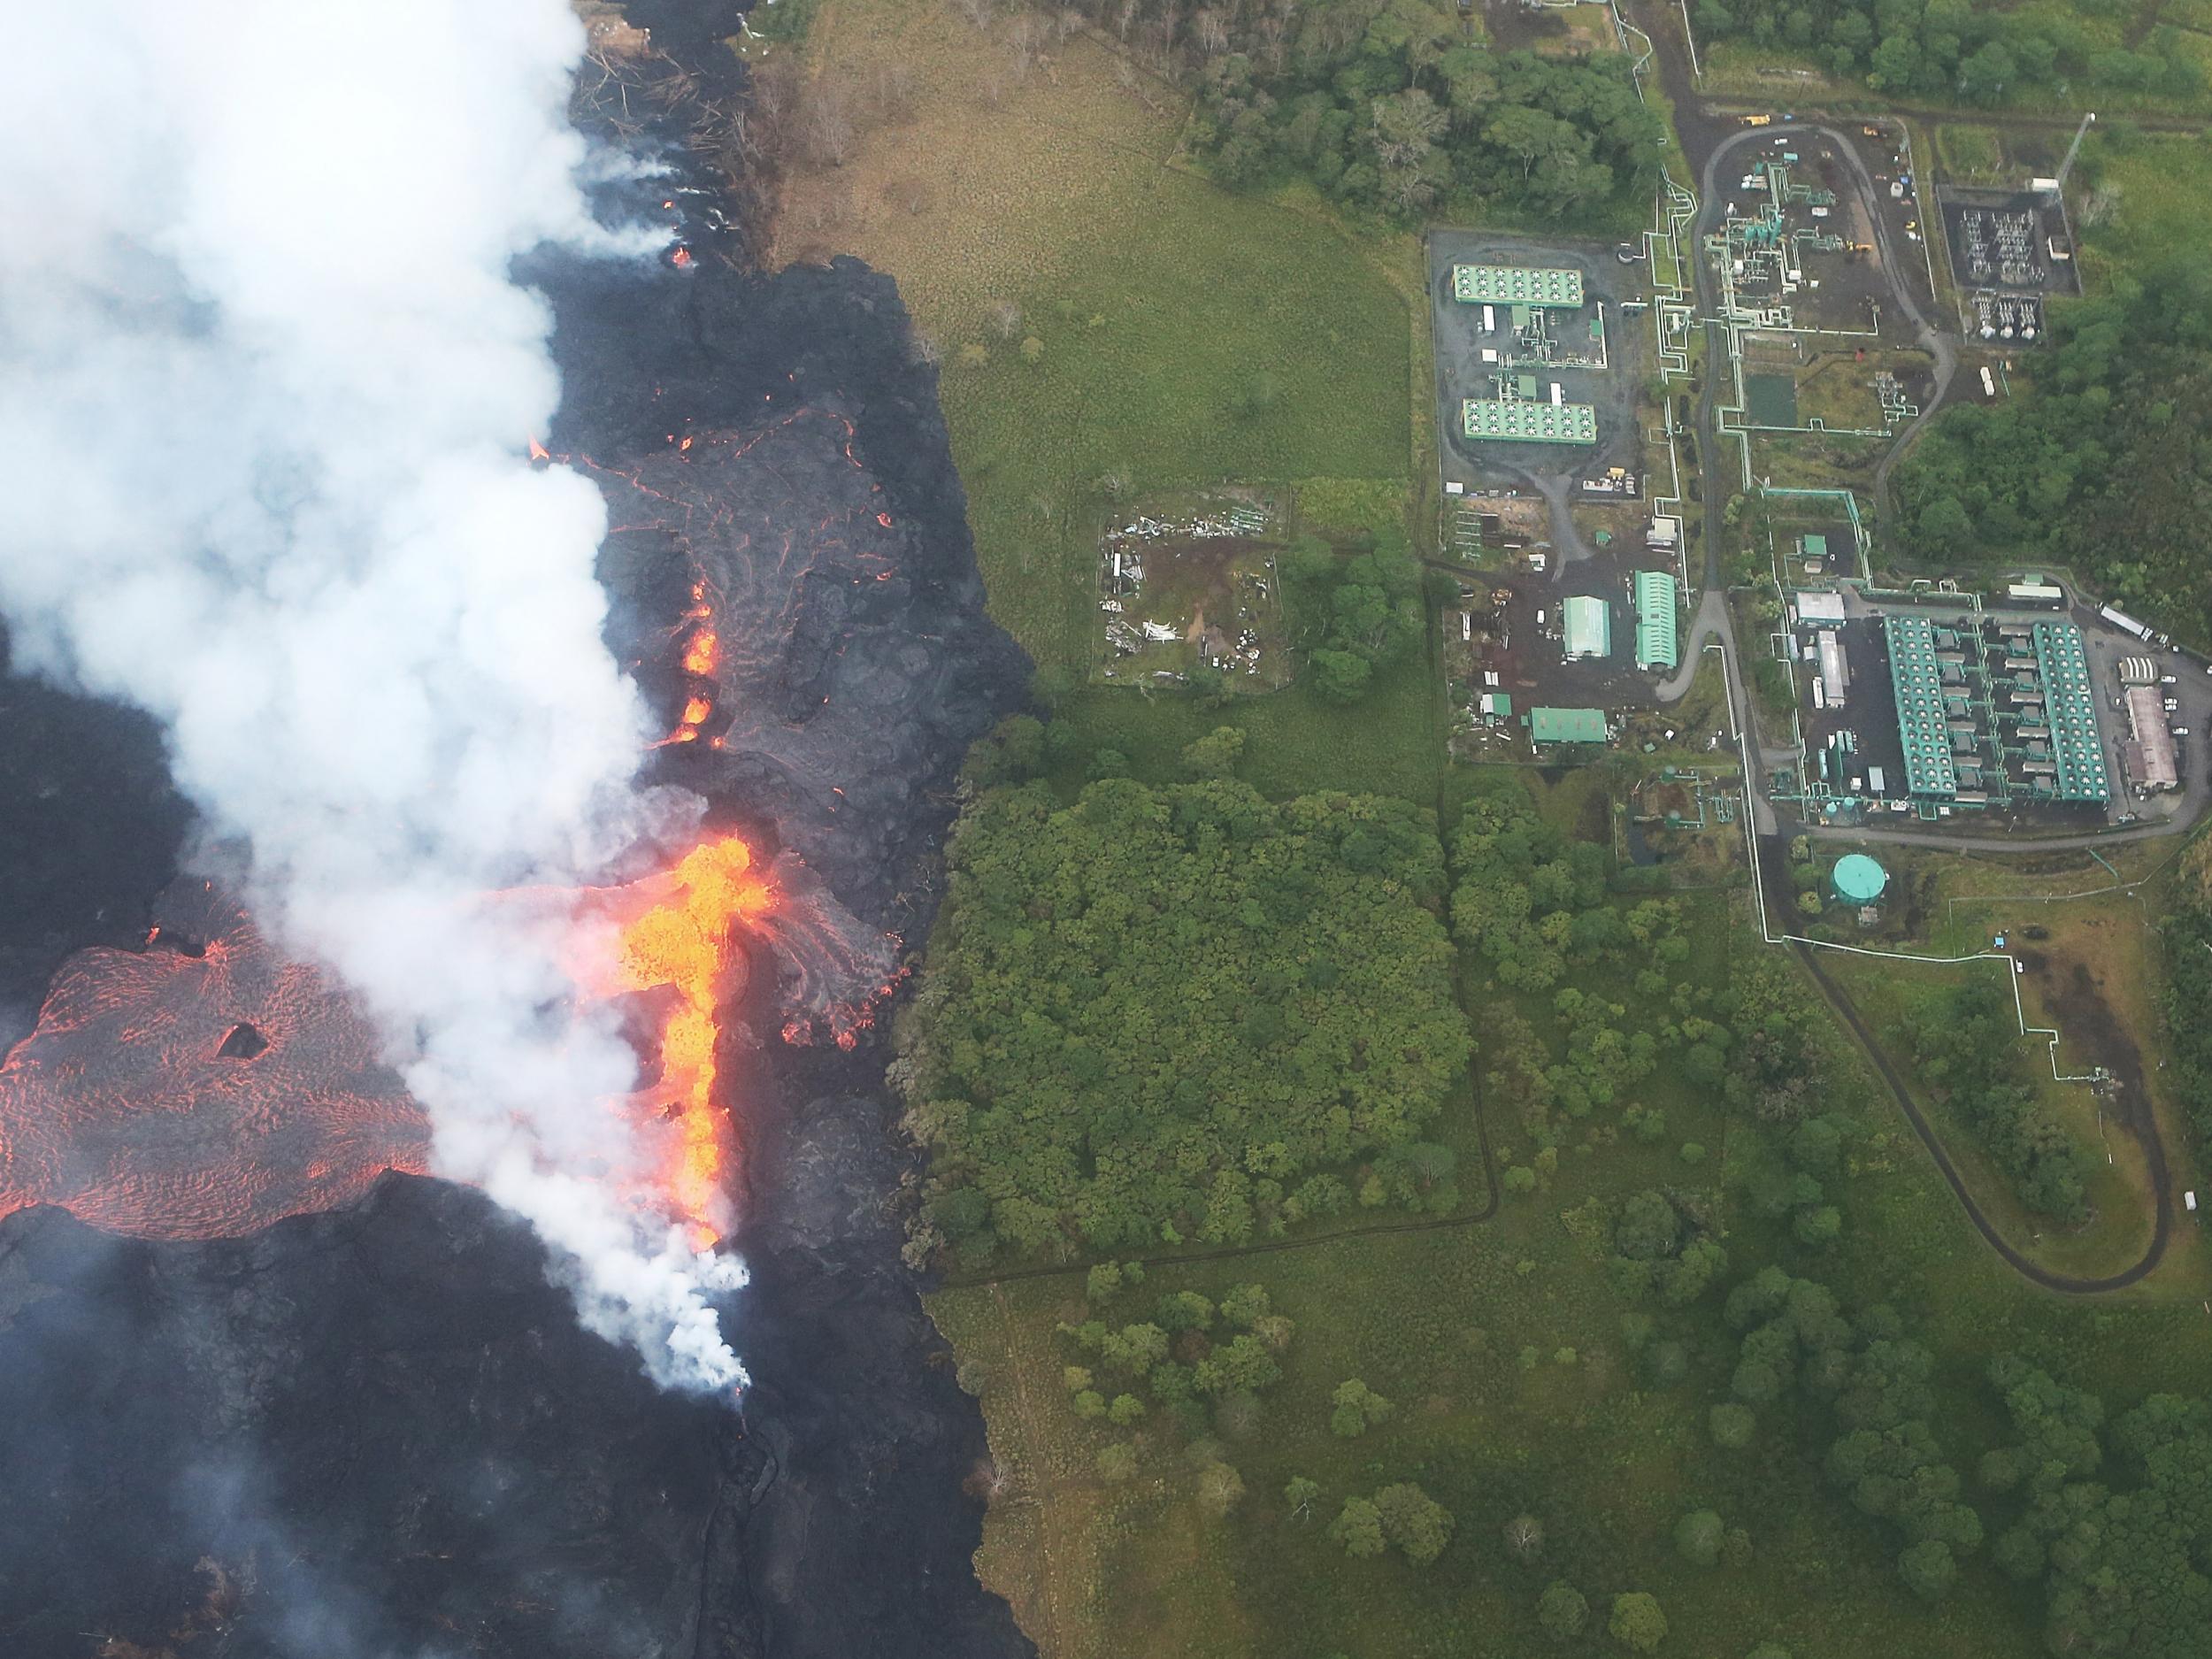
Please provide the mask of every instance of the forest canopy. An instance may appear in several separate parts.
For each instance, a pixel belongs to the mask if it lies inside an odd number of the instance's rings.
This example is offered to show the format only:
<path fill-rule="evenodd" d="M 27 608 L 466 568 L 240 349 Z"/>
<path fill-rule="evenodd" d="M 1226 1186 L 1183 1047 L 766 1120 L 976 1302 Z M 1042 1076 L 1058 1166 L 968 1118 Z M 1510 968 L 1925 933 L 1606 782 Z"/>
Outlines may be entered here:
<path fill-rule="evenodd" d="M 1710 42 L 1733 38 L 1812 55 L 1838 80 L 1860 80 L 1895 99 L 1959 97 L 1987 107 L 2019 102 L 2038 88 L 2079 82 L 2099 90 L 2190 99 L 2203 89 L 2203 72 L 2172 26 L 2154 27 L 2136 50 L 2120 45 L 2095 22 L 2121 15 L 2117 0 L 2079 0 L 2069 6 L 2002 7 L 1959 0 L 1697 0 L 1691 10 L 1699 39 Z"/>
<path fill-rule="evenodd" d="M 1190 6 L 1182 0 L 1087 0 L 1079 8 L 1149 61 L 1198 84 L 1200 98 L 1191 141 L 1222 181 L 1238 188 L 1292 174 L 1308 178 L 1333 198 L 1361 208 L 1413 217 L 1445 201 L 1469 210 L 1492 204 L 1590 224 L 1624 208 L 1641 217 L 1656 186 L 1665 126 L 1640 99 L 1624 54 L 1611 52 L 1552 58 L 1525 51 L 1498 53 L 1469 38 L 1452 0 L 1276 0 L 1276 4 Z"/>
<path fill-rule="evenodd" d="M 1108 1248 L 1186 1236 L 1236 1243 L 1297 1213 L 1333 1208 L 1318 1188 L 1345 1189 L 1331 1171 L 1370 1154 L 1411 1154 L 1467 1062 L 1471 1041 L 1453 995 L 1450 945 L 1439 913 L 1446 879 L 1432 815 L 1400 801 L 1333 794 L 1273 804 L 1239 782 L 1217 780 L 1156 789 L 1118 778 L 1095 783 L 1065 808 L 1041 784 L 988 793 L 964 817 L 949 848 L 950 884 L 927 979 L 901 1033 L 910 1130 L 933 1152 L 926 1219 L 963 1253 Z"/>
<path fill-rule="evenodd" d="M 2181 264 L 2116 283 L 2112 293 L 2052 311 L 2050 347 L 2034 362 L 2034 393 L 1989 407 L 1970 403 L 1949 408 L 1899 464 L 1893 479 L 1900 530 L 1908 550 L 1926 561 L 2039 558 L 2069 565 L 2117 605 L 2145 612 L 2199 641 L 2212 640 L 2212 591 L 2204 580 L 2203 502 L 2212 495 L 2212 280 L 2200 266 Z"/>

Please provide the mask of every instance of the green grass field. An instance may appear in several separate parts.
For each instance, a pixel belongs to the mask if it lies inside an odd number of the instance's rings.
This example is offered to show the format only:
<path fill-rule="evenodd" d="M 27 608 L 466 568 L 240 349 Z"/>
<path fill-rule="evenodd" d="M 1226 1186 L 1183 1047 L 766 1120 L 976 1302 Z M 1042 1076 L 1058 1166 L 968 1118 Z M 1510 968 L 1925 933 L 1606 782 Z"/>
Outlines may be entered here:
<path fill-rule="evenodd" d="M 1916 1001 L 1976 973 L 1994 979 L 2008 972 L 2003 964 L 1924 964 L 1831 953 L 1823 964 L 1857 1004 L 1986 1214 L 2011 1245 L 2051 1271 L 2078 1277 L 2101 1277 L 2122 1271 L 2140 1258 L 2150 1240 L 2151 1213 L 2144 1194 L 2107 1156 L 2098 1128 L 2094 1099 L 2085 1087 L 2052 1081 L 2046 1043 L 2024 1038 L 2016 1050 L 2024 1078 L 2035 1082 L 2040 1102 L 2070 1133 L 2091 1170 L 2087 1194 L 2095 1217 L 2078 1230 L 2065 1229 L 2028 1211 L 2020 1204 L 2007 1177 L 1994 1165 L 1972 1128 L 1930 1091 L 1914 1064 L 1903 1025 Z"/>
<path fill-rule="evenodd" d="M 1098 749 L 1114 749 L 1130 759 L 1132 776 L 1154 783 L 1177 780 L 1179 754 L 1186 744 L 1225 724 L 1244 731 L 1248 740 L 1238 775 L 1271 797 L 1282 798 L 1322 788 L 1389 795 L 1426 803 L 1433 801 L 1442 759 L 1441 715 L 1432 670 L 1425 657 L 1417 654 L 1383 672 L 1362 702 L 1351 706 L 1331 703 L 1299 682 L 1279 693 L 1240 698 L 1216 710 L 1177 694 L 1146 695 L 1116 688 L 1086 687 L 1062 704 L 1055 718 L 1072 729 L 1065 759 L 1054 772 L 1055 781 L 1071 796 Z"/>
<path fill-rule="evenodd" d="M 1273 482 L 1314 477 L 1385 480 L 1403 493 L 1410 447 L 1405 305 L 1340 239 L 1311 235 L 1299 219 L 1267 204 L 1230 196 L 1180 172 L 1133 176 L 1125 214 L 1078 258 L 1079 271 L 1047 291 L 1022 296 L 1028 335 L 1041 346 L 1034 363 L 1010 345 L 979 366 L 950 355 L 942 391 L 993 612 L 1041 663 L 1084 665 L 1095 652 L 1097 534 L 1108 503 L 1100 480 L 1118 474 L 1131 496 L 1217 481 Z"/>
<path fill-rule="evenodd" d="M 2005 176 L 2005 162 L 2000 134 L 1993 127 L 1947 122 L 1937 130 L 1937 150 L 1943 180 L 1969 184 L 1991 184 L 2001 182 Z"/>
<path fill-rule="evenodd" d="M 1041 664 L 1087 670 L 1102 636 L 1094 587 L 1099 529 L 1112 503 L 1205 484 L 1364 480 L 1394 491 L 1403 516 L 1415 448 L 1415 303 L 1420 293 L 1419 249 L 1412 238 L 1354 238 L 1317 203 L 1265 201 L 1225 191 L 1171 160 L 1187 107 L 1182 93 L 1137 73 L 1098 42 L 1075 36 L 1044 73 L 1009 85 L 1002 42 L 940 1 L 824 0 L 810 41 L 823 73 L 864 77 L 895 66 L 916 81 L 918 114 L 910 125 L 872 132 L 843 166 L 795 176 L 787 188 L 776 251 L 783 257 L 852 251 L 893 273 L 943 365 L 941 394 L 993 614 Z"/>
<path fill-rule="evenodd" d="M 2102 134 L 2084 147 L 2094 164 L 2093 180 L 2085 191 L 2069 184 L 2070 204 L 2082 238 L 2085 274 L 2095 287 L 2108 286 L 2116 275 L 2179 253 L 2212 253 L 2212 230 L 2200 208 L 2212 196 L 2212 141 L 2202 136 L 2139 134 L 2115 142 Z"/>

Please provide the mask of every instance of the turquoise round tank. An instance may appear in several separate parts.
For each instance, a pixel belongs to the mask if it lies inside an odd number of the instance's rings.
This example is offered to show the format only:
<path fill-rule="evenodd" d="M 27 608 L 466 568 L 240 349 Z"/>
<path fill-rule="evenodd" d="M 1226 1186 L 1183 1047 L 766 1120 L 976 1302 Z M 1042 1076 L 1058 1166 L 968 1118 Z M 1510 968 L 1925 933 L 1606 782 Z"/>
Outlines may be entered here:
<path fill-rule="evenodd" d="M 1854 853 L 1846 856 L 1838 861 L 1832 875 L 1837 896 L 1848 904 L 1866 905 L 1878 902 L 1886 887 L 1887 872 L 1881 864 L 1867 855 Z"/>

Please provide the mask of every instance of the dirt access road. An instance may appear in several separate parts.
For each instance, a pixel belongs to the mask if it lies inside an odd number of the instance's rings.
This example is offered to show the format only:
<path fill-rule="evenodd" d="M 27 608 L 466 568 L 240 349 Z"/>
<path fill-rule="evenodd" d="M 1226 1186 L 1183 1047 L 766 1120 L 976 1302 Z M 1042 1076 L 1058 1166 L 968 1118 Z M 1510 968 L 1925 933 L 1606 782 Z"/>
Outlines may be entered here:
<path fill-rule="evenodd" d="M 2135 1263 L 2111 1275 L 2086 1279 L 2053 1271 L 2021 1251 L 2001 1233 L 1972 1194 L 1939 1137 L 1848 993 L 1824 969 L 1818 947 L 1793 937 L 1790 947 L 1825 1000 L 1863 1048 L 1883 1084 L 1973 1225 L 1990 1247 L 2021 1276 L 2042 1288 L 2068 1294 L 2095 1294 L 2122 1290 L 2142 1280 L 2159 1267 L 2170 1240 L 2174 1215 L 2168 1162 L 2147 1089 L 2139 1050 L 2085 972 L 2078 985 L 2050 986 L 2046 1004 L 2075 1037 L 2084 1040 L 2116 1082 L 2116 1111 L 2123 1126 L 2141 1145 L 2154 1194 L 2153 1232 L 2143 1254 Z M 1793 905 L 1795 898 L 1778 838 L 1761 847 L 1760 867 L 1765 877 L 1769 908 Z M 2018 957 L 2033 973 L 2047 967 L 2023 951 Z"/>

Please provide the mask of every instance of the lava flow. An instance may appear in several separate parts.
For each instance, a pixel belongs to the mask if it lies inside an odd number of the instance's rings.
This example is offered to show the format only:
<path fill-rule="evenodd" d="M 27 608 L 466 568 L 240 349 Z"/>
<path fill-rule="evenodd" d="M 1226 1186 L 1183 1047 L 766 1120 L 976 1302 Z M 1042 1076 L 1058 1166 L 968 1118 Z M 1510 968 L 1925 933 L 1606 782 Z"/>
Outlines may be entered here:
<path fill-rule="evenodd" d="M 165 896 L 145 949 L 81 951 L 58 974 L 35 1029 L 0 1063 L 0 1212 L 50 1202 L 111 1232 L 165 1240 L 238 1236 L 282 1218 L 357 1201 L 385 1170 L 428 1171 L 430 1122 L 380 1055 L 377 1035 L 344 992 L 319 969 L 281 956 L 240 908 L 207 883 L 186 882 Z M 716 1100 L 720 1015 L 742 972 L 737 928 L 772 922 L 779 891 L 754 872 L 751 848 L 735 836 L 705 840 L 669 870 L 626 886 L 565 895 L 578 921 L 613 919 L 616 928 L 578 926 L 579 948 L 595 955 L 576 974 L 588 998 L 659 992 L 658 1080 L 609 1110 L 628 1114 L 660 1163 L 641 1200 L 682 1220 L 704 1248 L 730 1224 L 724 1115 Z"/>
<path fill-rule="evenodd" d="M 715 626 L 713 603 L 703 579 L 693 583 L 691 603 L 678 627 L 690 632 L 681 659 L 681 668 L 693 683 L 677 725 L 659 746 L 698 741 L 706 721 L 713 715 L 717 677 L 722 666 L 721 642 Z M 720 739 L 709 739 L 710 746 L 719 747 Z M 686 438 L 682 443 L 687 449 L 693 440 Z"/>
<path fill-rule="evenodd" d="M 645 1094 L 666 1098 L 661 1113 L 677 1125 L 677 1145 L 665 1180 L 674 1210 L 691 1225 L 695 1246 L 710 1248 L 728 1225 L 725 1137 L 715 1098 L 721 1008 L 731 999 L 739 966 L 734 928 L 765 916 L 776 901 L 775 889 L 754 873 L 752 850 L 742 839 L 728 836 L 702 843 L 666 873 L 618 891 L 625 898 L 646 897 L 650 904 L 620 928 L 618 953 L 605 988 L 620 993 L 670 987 L 675 1000 L 660 1029 L 661 1071 L 658 1084 Z"/>
<path fill-rule="evenodd" d="M 342 991 L 319 970 L 282 957 L 240 909 L 204 883 L 185 882 L 170 890 L 143 951 L 91 949 L 69 958 L 55 979 L 35 1029 L 0 1064 L 0 1211 L 52 1202 L 108 1231 L 165 1240 L 221 1237 L 253 1231 L 278 1218 L 357 1201 L 385 1169 L 424 1171 L 429 1156 L 428 1122 L 395 1072 L 379 1063 L 377 1038 Z"/>

